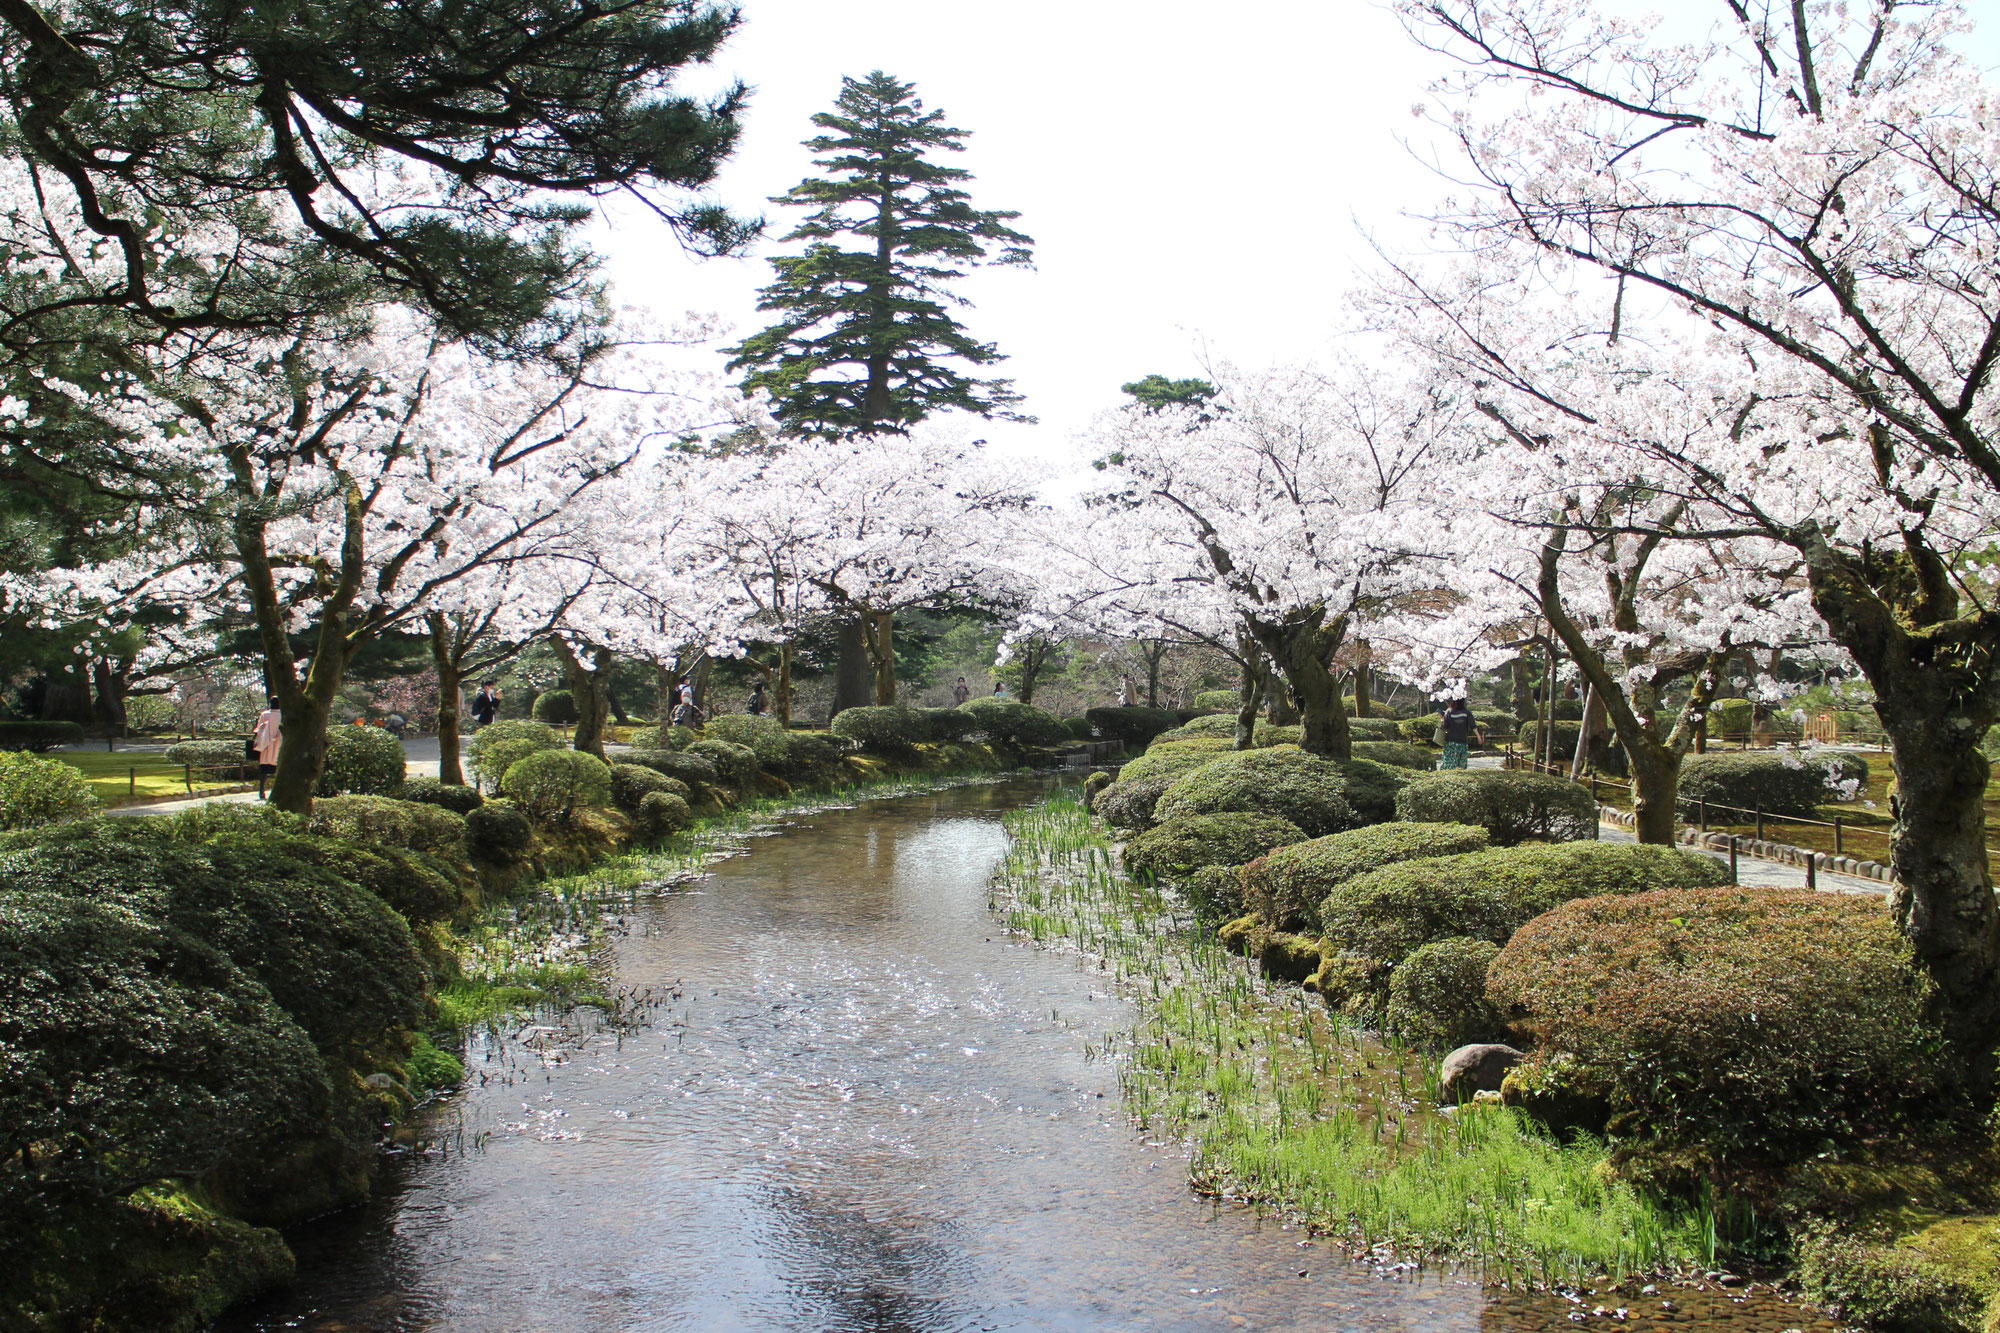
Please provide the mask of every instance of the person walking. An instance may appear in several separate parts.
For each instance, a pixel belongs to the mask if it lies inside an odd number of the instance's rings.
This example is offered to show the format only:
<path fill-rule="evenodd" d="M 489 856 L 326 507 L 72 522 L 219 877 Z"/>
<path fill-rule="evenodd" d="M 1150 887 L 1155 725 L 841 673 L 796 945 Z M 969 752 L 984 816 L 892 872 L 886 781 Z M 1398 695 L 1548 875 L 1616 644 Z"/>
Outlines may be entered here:
<path fill-rule="evenodd" d="M 770 704 L 766 692 L 766 683 L 761 679 L 754 682 L 746 710 L 752 716 L 762 716 L 768 713 Z"/>
<path fill-rule="evenodd" d="M 965 677 L 960 676 L 951 690 L 955 705 L 962 706 L 968 701 L 971 692 Z"/>
<path fill-rule="evenodd" d="M 476 724 L 481 727 L 491 724 L 497 716 L 500 703 L 500 696 L 496 680 L 488 680 L 483 683 L 471 702 L 470 713 Z"/>
<path fill-rule="evenodd" d="M 251 743 L 259 775 L 259 799 L 267 799 L 266 783 L 275 770 L 281 742 L 281 717 L 278 698 L 269 695 L 266 708 L 258 715 L 252 732 Z"/>
<path fill-rule="evenodd" d="M 1454 698 L 1441 715 L 1437 732 L 1442 748 L 1442 755 L 1438 765 L 1439 770 L 1468 769 L 1469 746 L 1475 737 L 1483 744 L 1485 736 L 1464 698 Z"/>

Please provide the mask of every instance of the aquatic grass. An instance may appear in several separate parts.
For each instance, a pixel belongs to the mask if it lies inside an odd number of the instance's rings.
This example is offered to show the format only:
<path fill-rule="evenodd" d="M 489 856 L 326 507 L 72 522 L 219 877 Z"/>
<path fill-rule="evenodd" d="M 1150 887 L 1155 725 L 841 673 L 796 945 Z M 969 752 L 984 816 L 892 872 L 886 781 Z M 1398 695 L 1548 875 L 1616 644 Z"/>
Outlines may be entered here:
<path fill-rule="evenodd" d="M 1268 984 L 1249 963 L 1225 950 L 1176 897 L 1120 869 L 1111 844 L 1071 791 L 1006 817 L 1011 844 L 992 878 L 989 901 L 1009 930 L 1047 945 L 1070 948 L 1123 983 L 1138 1003 L 1138 1021 L 1088 1054 L 1118 1060 L 1126 1107 L 1141 1129 L 1192 1144 L 1191 1183 L 1207 1194 L 1282 1207 L 1357 1247 L 1461 1264 L 1502 1285 L 1542 1285 L 1715 1262 L 1730 1232 L 1712 1203 L 1679 1208 L 1609 1177 L 1602 1144 L 1554 1142 L 1509 1109 L 1483 1104 L 1441 1112 L 1435 1058 L 1397 1042 L 1384 1044 L 1294 987 Z"/>

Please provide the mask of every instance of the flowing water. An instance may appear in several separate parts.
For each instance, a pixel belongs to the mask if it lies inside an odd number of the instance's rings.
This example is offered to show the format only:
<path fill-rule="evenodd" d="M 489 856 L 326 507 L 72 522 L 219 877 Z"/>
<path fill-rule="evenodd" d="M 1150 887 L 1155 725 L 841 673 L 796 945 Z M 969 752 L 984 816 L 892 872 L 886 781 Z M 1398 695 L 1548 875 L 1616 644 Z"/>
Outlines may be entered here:
<path fill-rule="evenodd" d="M 1133 1015 L 1100 973 L 1004 936 L 987 910 L 986 877 L 1005 846 L 998 816 L 1038 790 L 1020 781 L 801 816 L 690 888 L 627 909 L 611 946 L 613 977 L 645 1021 L 612 1025 L 595 1009 L 471 1043 L 468 1086 L 425 1123 L 426 1142 L 393 1162 L 375 1202 L 295 1232 L 300 1277 L 282 1296 L 230 1316 L 221 1330 L 893 1330 L 1108 1329 L 1521 1330 L 1579 1326 L 1830 1330 L 1801 1310 L 1729 1292 L 1677 1293 L 1680 1310 L 1663 1312 L 1658 1297 L 1499 1296 L 1451 1279 L 1389 1277 L 1267 1217 L 1194 1199 L 1179 1146 L 1145 1142 L 1120 1112 L 1116 1069 L 1090 1053 Z"/>

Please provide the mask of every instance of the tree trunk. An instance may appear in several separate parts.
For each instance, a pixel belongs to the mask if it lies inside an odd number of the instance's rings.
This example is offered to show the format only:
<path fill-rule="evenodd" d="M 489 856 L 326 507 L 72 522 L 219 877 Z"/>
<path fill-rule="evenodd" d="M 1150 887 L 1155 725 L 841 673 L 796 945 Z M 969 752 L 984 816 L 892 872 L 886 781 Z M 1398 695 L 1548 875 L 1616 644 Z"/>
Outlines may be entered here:
<path fill-rule="evenodd" d="M 455 643 L 456 635 L 444 614 L 432 611 L 426 617 L 434 669 L 437 677 L 438 699 L 436 720 L 441 784 L 465 786 L 461 757 L 460 732 L 462 681 L 461 666 Z"/>
<path fill-rule="evenodd" d="M 1324 607 L 1280 621 L 1250 618 L 1251 630 L 1291 687 L 1302 723 L 1301 748 L 1310 753 L 1343 762 L 1352 758 L 1352 741 L 1338 683 L 1330 667 L 1347 629 L 1344 615 L 1327 622 Z"/>
<path fill-rule="evenodd" d="M 604 758 L 603 735 L 607 711 L 602 677 L 609 671 L 610 653 L 601 649 L 593 649 L 593 666 L 587 667 L 567 642 L 559 636 L 551 641 L 565 668 L 567 683 L 577 715 L 571 744 L 574 750 Z"/>
<path fill-rule="evenodd" d="M 1267 719 L 1273 726 L 1287 726 L 1300 724 L 1300 714 L 1285 689 L 1274 683 L 1268 688 Z"/>
<path fill-rule="evenodd" d="M 95 696 L 95 709 L 96 719 L 106 736 L 115 740 L 124 736 L 129 725 L 125 698 L 130 668 L 114 669 L 109 659 L 95 658 L 91 667 Z"/>
<path fill-rule="evenodd" d="M 1253 749 L 1255 724 L 1265 695 L 1267 674 L 1261 667 L 1256 646 L 1247 636 L 1240 637 L 1239 646 L 1243 659 L 1239 688 L 1239 702 L 1232 747 L 1239 751 Z"/>
<path fill-rule="evenodd" d="M 604 684 L 604 700 L 612 719 L 620 726 L 630 726 L 630 719 L 617 697 L 608 680 Z"/>
<path fill-rule="evenodd" d="M 1676 801 L 1682 754 L 1677 748 L 1642 739 L 1623 745 L 1631 771 L 1635 838 L 1639 843 L 1674 846 L 1677 827 Z"/>
<path fill-rule="evenodd" d="M 1141 651 L 1147 672 L 1146 694 L 1148 707 L 1158 708 L 1159 704 L 1158 700 L 1160 673 L 1166 647 L 1164 642 L 1142 643 Z"/>
<path fill-rule="evenodd" d="M 90 681 L 84 669 L 76 664 L 66 664 L 46 671 L 46 684 L 41 711 L 41 719 L 47 721 L 72 721 L 89 727 L 94 721 Z"/>
<path fill-rule="evenodd" d="M 773 709 L 781 724 L 789 727 L 791 720 L 792 696 L 792 672 L 793 650 L 790 641 L 782 642 L 779 649 L 779 663 L 773 701 Z"/>
<path fill-rule="evenodd" d="M 1354 713 L 1356 717 L 1366 718 L 1372 716 L 1372 656 L 1369 640 L 1357 638 L 1353 683 Z"/>
<path fill-rule="evenodd" d="M 677 677 L 672 669 L 656 665 L 656 686 L 655 723 L 660 728 L 665 728 L 671 724 Z"/>
<path fill-rule="evenodd" d="M 874 703 L 878 706 L 888 706 L 896 703 L 896 686 L 893 629 L 894 611 L 869 612 L 862 622 L 868 658 L 873 670 L 873 687 Z"/>
<path fill-rule="evenodd" d="M 1512 663 L 1513 705 L 1517 725 L 1523 727 L 1535 719 L 1535 710 L 1529 658 L 1525 652 Z"/>
<path fill-rule="evenodd" d="M 830 717 L 847 708 L 865 706 L 873 702 L 873 686 L 866 632 L 861 612 L 842 618 L 838 626 L 835 689 Z"/>
<path fill-rule="evenodd" d="M 705 652 L 694 665 L 689 674 L 689 678 L 693 705 L 706 716 L 709 704 L 709 687 L 713 670 L 713 658 Z"/>

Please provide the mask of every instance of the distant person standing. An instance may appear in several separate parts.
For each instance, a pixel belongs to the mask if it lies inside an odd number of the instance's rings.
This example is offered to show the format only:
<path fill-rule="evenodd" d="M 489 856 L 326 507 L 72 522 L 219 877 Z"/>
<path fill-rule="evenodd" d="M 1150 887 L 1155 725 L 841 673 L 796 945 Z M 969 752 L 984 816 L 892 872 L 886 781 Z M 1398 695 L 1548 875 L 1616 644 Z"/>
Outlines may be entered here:
<path fill-rule="evenodd" d="M 1136 701 L 1136 689 L 1134 681 L 1130 673 L 1122 673 L 1117 700 L 1119 706 L 1133 706 Z"/>
<path fill-rule="evenodd" d="M 769 712 L 769 702 L 766 692 L 766 684 L 762 679 L 754 682 L 746 708 L 747 713 L 754 716 L 763 716 Z"/>
<path fill-rule="evenodd" d="M 275 771 L 281 740 L 281 716 L 278 699 L 270 695 L 265 709 L 260 712 L 254 725 L 251 742 L 259 773 L 259 799 L 266 797 L 266 782 Z"/>
<path fill-rule="evenodd" d="M 951 690 L 955 705 L 963 706 L 968 700 L 971 692 L 965 677 L 960 676 Z"/>
<path fill-rule="evenodd" d="M 471 703 L 469 712 L 478 726 L 490 725 L 497 716 L 500 703 L 500 697 L 497 682 L 489 680 L 483 683 Z"/>
<path fill-rule="evenodd" d="M 1009 697 L 1005 682 L 996 680 L 993 687 L 991 697 L 996 699 L 1005 700 Z"/>
<path fill-rule="evenodd" d="M 1476 735 L 1483 744 L 1484 735 L 1464 698 L 1452 699 L 1441 716 L 1438 729 L 1442 742 L 1442 755 L 1438 766 L 1440 770 L 1468 769 L 1469 746 Z"/>

